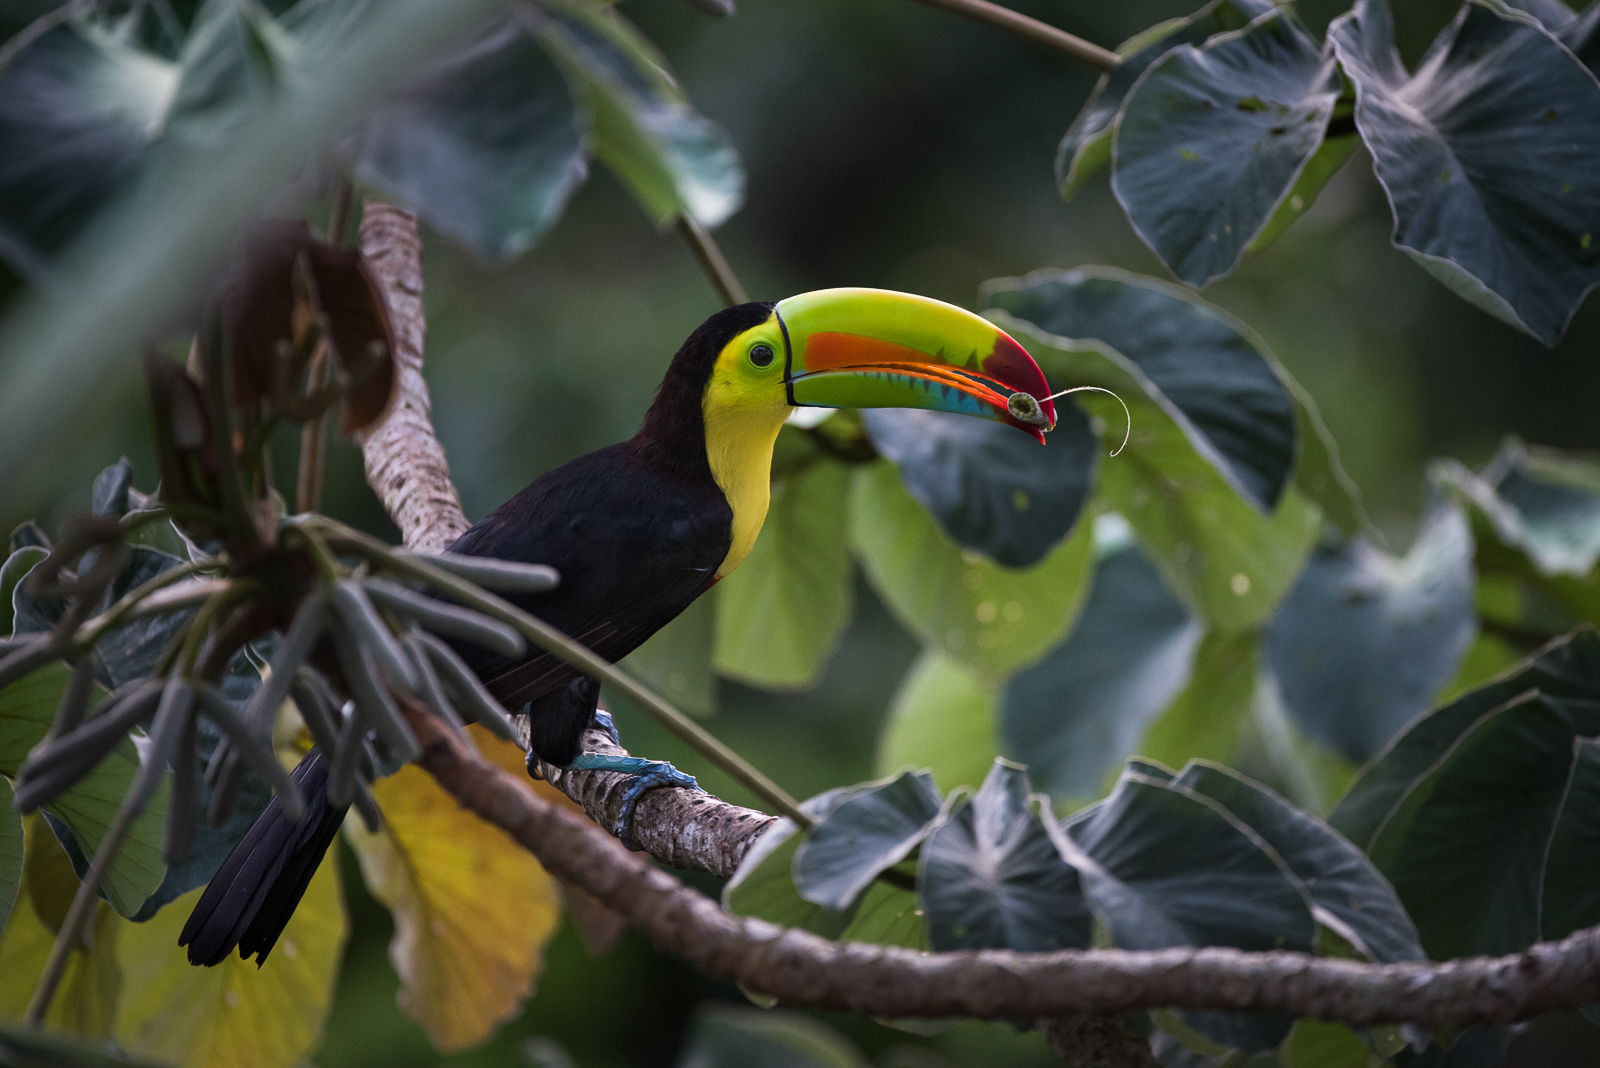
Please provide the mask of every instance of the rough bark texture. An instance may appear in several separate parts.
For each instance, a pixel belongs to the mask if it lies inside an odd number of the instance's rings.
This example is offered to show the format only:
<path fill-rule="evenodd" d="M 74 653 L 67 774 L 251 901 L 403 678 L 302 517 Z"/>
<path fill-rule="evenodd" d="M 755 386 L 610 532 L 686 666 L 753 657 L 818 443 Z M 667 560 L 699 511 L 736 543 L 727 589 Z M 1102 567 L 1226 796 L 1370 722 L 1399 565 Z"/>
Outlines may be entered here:
<path fill-rule="evenodd" d="M 1249 953 L 1221 948 L 1188 948 L 1149 952 L 1097 950 L 1028 954 L 1005 951 L 922 953 L 897 947 L 833 942 L 805 932 L 730 914 L 578 816 L 542 800 L 516 778 L 485 761 L 429 716 L 407 713 L 424 751 L 418 762 L 463 805 L 507 832 L 560 879 L 580 888 L 619 913 L 663 950 L 712 974 L 789 1003 L 891 1018 L 1047 1019 L 1157 1007 L 1284 1013 L 1362 1024 L 1408 1022 L 1431 1028 L 1512 1022 L 1600 1000 L 1600 927 L 1506 957 L 1465 959 L 1438 964 L 1373 965 L 1287 952 Z M 1098 1028 L 1071 1021 L 1054 1028 L 1060 1041 L 1091 1036 Z M 1073 1063 L 1095 1063 L 1079 1048 L 1068 1052 Z"/>
<path fill-rule="evenodd" d="M 422 373 L 425 319 L 422 301 L 421 246 L 414 216 L 389 205 L 368 201 L 364 208 L 359 235 L 360 246 L 386 293 L 396 344 L 395 361 L 400 393 L 389 418 L 362 440 L 367 479 L 402 532 L 406 548 L 425 552 L 439 552 L 469 527 L 450 475 L 444 451 L 432 429 L 430 398 Z"/>

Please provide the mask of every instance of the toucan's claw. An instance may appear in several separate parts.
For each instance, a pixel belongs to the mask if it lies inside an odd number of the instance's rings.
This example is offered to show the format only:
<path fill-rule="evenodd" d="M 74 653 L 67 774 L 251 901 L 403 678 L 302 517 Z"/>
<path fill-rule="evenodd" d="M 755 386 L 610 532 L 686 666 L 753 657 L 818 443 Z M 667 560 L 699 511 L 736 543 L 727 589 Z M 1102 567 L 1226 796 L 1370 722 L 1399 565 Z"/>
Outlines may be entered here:
<path fill-rule="evenodd" d="M 588 753 L 577 756 L 568 766 L 568 770 L 594 770 L 621 773 L 634 777 L 624 791 L 618 822 L 613 832 L 623 844 L 636 851 L 640 849 L 633 837 L 634 812 L 638 801 L 645 792 L 655 788 L 672 787 L 700 790 L 694 777 L 679 771 L 668 762 L 648 760 L 644 758 Z"/>
<path fill-rule="evenodd" d="M 620 739 L 612 717 L 608 712 L 597 708 L 593 713 L 590 725 L 592 729 L 599 729 L 605 731 L 613 742 L 621 747 Z"/>

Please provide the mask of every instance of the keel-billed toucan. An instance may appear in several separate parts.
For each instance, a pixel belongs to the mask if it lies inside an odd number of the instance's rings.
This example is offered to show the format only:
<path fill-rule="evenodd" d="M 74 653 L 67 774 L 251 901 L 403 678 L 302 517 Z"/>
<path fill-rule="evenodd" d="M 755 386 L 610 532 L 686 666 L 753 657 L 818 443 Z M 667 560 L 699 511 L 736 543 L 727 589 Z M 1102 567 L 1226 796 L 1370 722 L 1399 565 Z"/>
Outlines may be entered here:
<path fill-rule="evenodd" d="M 769 303 L 747 303 L 717 313 L 691 334 L 672 361 L 636 436 L 585 455 L 543 475 L 460 537 L 448 551 L 554 566 L 562 579 L 555 590 L 511 599 L 611 661 L 622 659 L 740 563 L 752 549 L 768 509 L 771 459 L 778 432 L 795 407 L 903 407 L 962 413 L 1008 422 L 1040 439 L 1056 420 L 1046 380 L 1033 358 L 1008 335 L 977 315 L 932 299 L 880 290 L 833 288 Z M 181 934 L 193 964 L 218 964 L 234 948 L 265 961 L 345 815 L 328 801 L 326 766 L 315 748 L 294 772 L 308 803 L 303 820 L 291 822 L 275 798 L 214 877 Z M 504 707 L 529 716 L 530 755 L 558 766 L 605 768 L 639 775 L 632 797 L 652 785 L 692 785 L 693 780 L 658 762 L 579 754 L 580 738 L 595 716 L 599 684 L 546 653 L 513 660 L 464 645 L 457 649 Z"/>

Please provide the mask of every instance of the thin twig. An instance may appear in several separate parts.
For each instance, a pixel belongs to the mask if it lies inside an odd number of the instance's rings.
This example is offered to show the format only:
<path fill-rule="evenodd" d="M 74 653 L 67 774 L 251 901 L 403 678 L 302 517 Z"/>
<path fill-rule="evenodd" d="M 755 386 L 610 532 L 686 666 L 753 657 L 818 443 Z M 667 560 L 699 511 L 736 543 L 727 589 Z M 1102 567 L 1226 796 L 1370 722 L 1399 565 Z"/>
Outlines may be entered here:
<path fill-rule="evenodd" d="M 716 290 L 725 307 L 730 307 L 746 303 L 749 298 L 712 236 L 686 212 L 678 215 L 674 226 L 689 246 L 699 264 Z"/>
<path fill-rule="evenodd" d="M 1102 71 L 1110 70 L 1121 61 L 1116 53 L 1052 26 L 985 0 L 920 0 L 922 3 L 980 21 L 1053 48 L 1077 60 Z"/>
<path fill-rule="evenodd" d="M 327 412 L 323 411 L 306 421 L 302 427 L 296 493 L 296 512 L 303 513 L 320 511 L 322 497 L 325 465 Z M 330 361 L 326 345 L 319 347 L 310 364 L 307 381 L 307 396 L 314 395 L 326 385 Z"/>

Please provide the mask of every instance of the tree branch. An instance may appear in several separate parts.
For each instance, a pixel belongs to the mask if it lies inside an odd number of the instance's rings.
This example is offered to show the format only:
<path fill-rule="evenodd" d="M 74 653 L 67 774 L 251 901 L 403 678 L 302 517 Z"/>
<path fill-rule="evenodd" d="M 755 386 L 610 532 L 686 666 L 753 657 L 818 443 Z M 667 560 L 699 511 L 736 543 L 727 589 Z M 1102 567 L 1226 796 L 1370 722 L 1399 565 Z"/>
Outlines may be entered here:
<path fill-rule="evenodd" d="M 576 886 L 622 915 L 659 948 L 711 974 L 789 1003 L 891 1018 L 1037 1019 L 1162 1007 L 1292 1014 L 1359 1024 L 1408 1022 L 1431 1028 L 1512 1022 L 1600 1000 L 1600 927 L 1506 957 L 1378 965 L 1285 952 L 1250 953 L 1224 948 L 1181 948 L 1150 952 L 1098 950 L 1025 953 L 997 950 L 927 953 L 896 947 L 830 941 L 806 932 L 725 913 L 713 902 L 618 843 L 591 823 L 536 796 L 523 782 L 483 759 L 427 714 L 408 709 L 408 720 L 424 749 L 418 763 L 465 807 L 509 833 L 559 879 Z"/>

